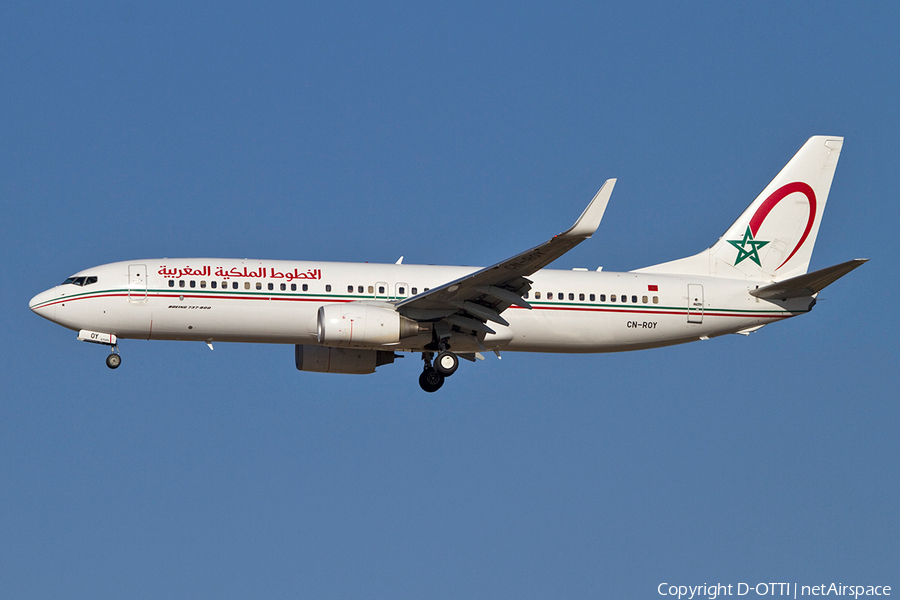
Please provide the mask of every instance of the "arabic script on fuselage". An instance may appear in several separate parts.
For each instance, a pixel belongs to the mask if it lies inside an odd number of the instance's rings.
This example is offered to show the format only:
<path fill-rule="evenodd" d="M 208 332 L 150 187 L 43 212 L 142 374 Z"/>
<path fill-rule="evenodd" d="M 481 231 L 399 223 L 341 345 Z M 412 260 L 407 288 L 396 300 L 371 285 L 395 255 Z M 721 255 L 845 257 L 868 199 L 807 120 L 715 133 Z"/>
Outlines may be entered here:
<path fill-rule="evenodd" d="M 322 278 L 321 269 L 308 269 L 302 272 L 295 268 L 291 271 L 280 271 L 274 268 L 264 267 L 249 269 L 245 266 L 241 268 L 235 266 L 230 269 L 219 266 L 213 271 L 211 266 L 207 265 L 197 268 L 187 266 L 180 268 L 169 268 L 164 265 L 158 270 L 158 274 L 166 278 L 179 279 L 183 277 L 216 277 L 224 279 L 241 278 L 266 279 L 284 279 L 288 281 L 298 280 L 318 280 Z"/>

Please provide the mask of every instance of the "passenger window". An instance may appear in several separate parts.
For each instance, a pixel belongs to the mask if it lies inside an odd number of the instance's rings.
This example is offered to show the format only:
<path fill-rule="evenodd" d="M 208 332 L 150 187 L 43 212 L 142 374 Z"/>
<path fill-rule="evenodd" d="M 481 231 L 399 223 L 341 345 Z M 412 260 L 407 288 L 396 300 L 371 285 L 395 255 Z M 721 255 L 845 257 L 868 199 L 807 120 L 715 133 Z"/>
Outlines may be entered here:
<path fill-rule="evenodd" d="M 552 300 L 553 298 L 553 294 L 552 292 L 548 292 L 547 294 L 547 298 L 548 300 Z"/>
<path fill-rule="evenodd" d="M 535 294 L 535 299 L 539 300 L 540 298 L 541 300 L 541 293 L 538 291 L 536 291 Z"/>
<path fill-rule="evenodd" d="M 237 281 L 233 281 L 235 282 L 232 282 L 232 288 L 236 290 L 237 289 L 239 288 L 239 284 Z"/>
<path fill-rule="evenodd" d="M 658 296 L 653 296 L 652 300 L 653 302 L 653 304 L 658 304 Z"/>
<path fill-rule="evenodd" d="M 280 290 L 282 291 L 286 291 L 286 285 L 285 283 L 281 283 L 280 286 Z"/>
<path fill-rule="evenodd" d="M 568 297 L 570 301 L 571 300 L 574 300 L 574 293 L 569 293 Z"/>
<path fill-rule="evenodd" d="M 256 288 L 257 290 L 261 290 L 262 288 L 262 283 L 260 282 L 256 282 Z"/>
<path fill-rule="evenodd" d="M 400 286 L 398 290 L 398 295 L 403 296 L 405 295 L 405 287 Z"/>
<path fill-rule="evenodd" d="M 383 286 L 379 286 L 378 289 L 378 293 L 380 294 L 384 294 L 385 292 L 385 287 Z"/>
<path fill-rule="evenodd" d="M 594 293 L 589 295 L 589 300 L 592 302 L 594 302 L 596 298 Z"/>
<path fill-rule="evenodd" d="M 308 292 L 308 284 L 302 284 L 302 291 L 306 292 L 307 290 Z"/>
<path fill-rule="evenodd" d="M 621 302 L 625 303 L 629 302 L 628 301 L 627 295 L 622 295 L 621 298 Z"/>
<path fill-rule="evenodd" d="M 606 302 L 606 296 L 605 294 L 601 294 L 600 297 L 600 301 L 602 302 Z"/>
<path fill-rule="evenodd" d="M 269 291 L 275 290 L 274 289 L 274 284 L 272 283 L 268 283 L 267 287 Z"/>
<path fill-rule="evenodd" d="M 610 301 L 612 302 L 616 302 L 616 295 L 610 295 Z"/>
<path fill-rule="evenodd" d="M 347 287 L 348 293 L 353 293 L 353 289 L 354 289 L 352 285 L 348 285 Z"/>
<path fill-rule="evenodd" d="M 374 286 L 370 286 L 372 285 L 368 286 L 368 292 L 369 294 L 373 294 L 374 292 Z"/>
<path fill-rule="evenodd" d="M 170 279 L 169 281 L 168 279 L 168 286 L 170 287 L 174 287 L 175 285 L 175 281 Z"/>
<path fill-rule="evenodd" d="M 638 301 L 638 297 L 636 295 L 632 295 L 632 303 L 637 303 Z"/>
<path fill-rule="evenodd" d="M 216 281 L 212 281 L 210 282 L 210 286 L 212 289 L 216 289 L 218 284 L 217 283 Z"/>
<path fill-rule="evenodd" d="M 579 295 L 579 299 L 580 301 L 584 301 L 585 299 L 585 294 L 581 293 Z"/>
<path fill-rule="evenodd" d="M 195 288 L 196 286 L 196 282 L 195 280 L 191 280 L 189 284 L 189 285 L 191 288 Z"/>
<path fill-rule="evenodd" d="M 565 298 L 565 297 L 564 293 L 560 292 L 557 296 L 558 299 L 560 300 L 564 300 Z"/>
<path fill-rule="evenodd" d="M 206 282 L 205 280 L 201 280 L 200 283 L 200 288 L 206 288 Z"/>
<path fill-rule="evenodd" d="M 642 303 L 647 304 L 648 302 L 648 297 L 646 296 L 642 296 Z"/>
<path fill-rule="evenodd" d="M 527 300 L 529 297 L 529 292 L 526 292 L 521 296 L 524 297 L 522 298 Z"/>
<path fill-rule="evenodd" d="M 412 290 L 411 291 L 412 295 L 417 295 L 418 293 L 417 289 L 418 288 L 414 287 L 410 289 Z"/>
<path fill-rule="evenodd" d="M 357 289 L 360 294 L 364 293 L 364 286 L 358 286 L 358 288 Z"/>
<path fill-rule="evenodd" d="M 296 291 L 297 289 L 297 285 L 294 283 L 292 283 L 291 286 L 291 291 Z"/>
<path fill-rule="evenodd" d="M 250 282 L 245 282 L 244 285 L 245 290 L 249 290 L 251 286 Z"/>
<path fill-rule="evenodd" d="M 325 289 L 326 292 L 330 292 L 332 291 L 332 287 L 330 284 L 326 284 Z"/>

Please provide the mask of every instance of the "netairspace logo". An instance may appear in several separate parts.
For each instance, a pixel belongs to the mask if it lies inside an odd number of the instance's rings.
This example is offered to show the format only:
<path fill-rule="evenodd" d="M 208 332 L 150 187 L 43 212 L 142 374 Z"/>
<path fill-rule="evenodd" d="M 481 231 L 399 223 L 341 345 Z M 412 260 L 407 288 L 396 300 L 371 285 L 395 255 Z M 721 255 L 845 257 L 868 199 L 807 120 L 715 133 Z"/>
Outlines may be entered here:
<path fill-rule="evenodd" d="M 746 596 L 752 593 L 757 596 L 786 596 L 796 598 L 804 596 L 840 596 L 857 598 L 868 596 L 891 596 L 891 586 L 883 586 L 845 585 L 838 583 L 811 585 L 800 585 L 796 583 L 758 583 L 754 585 L 745 583 L 729 584 L 675 585 L 665 582 L 660 584 L 657 589 L 659 595 L 675 597 L 679 600 L 685 599 L 704 598 L 714 600 L 721 596 Z"/>

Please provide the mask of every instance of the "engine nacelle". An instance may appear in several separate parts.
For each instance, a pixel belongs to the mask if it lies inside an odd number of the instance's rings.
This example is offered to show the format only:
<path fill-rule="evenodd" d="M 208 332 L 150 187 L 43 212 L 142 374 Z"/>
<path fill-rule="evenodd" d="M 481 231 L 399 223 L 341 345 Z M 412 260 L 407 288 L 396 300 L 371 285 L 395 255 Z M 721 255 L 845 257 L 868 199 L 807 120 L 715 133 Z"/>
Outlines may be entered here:
<path fill-rule="evenodd" d="M 391 307 L 376 306 L 354 302 L 349 303 L 323 305 L 318 309 L 317 322 L 317 339 L 320 344 L 343 347 L 355 347 L 397 343 L 403 338 L 414 336 L 419 333 L 418 323 L 401 315 Z"/>
<path fill-rule="evenodd" d="M 367 374 L 375 372 L 376 367 L 394 362 L 395 354 L 390 351 L 359 349 L 350 349 L 308 345 L 295 345 L 295 365 L 298 370 L 316 372 L 352 374 Z"/>

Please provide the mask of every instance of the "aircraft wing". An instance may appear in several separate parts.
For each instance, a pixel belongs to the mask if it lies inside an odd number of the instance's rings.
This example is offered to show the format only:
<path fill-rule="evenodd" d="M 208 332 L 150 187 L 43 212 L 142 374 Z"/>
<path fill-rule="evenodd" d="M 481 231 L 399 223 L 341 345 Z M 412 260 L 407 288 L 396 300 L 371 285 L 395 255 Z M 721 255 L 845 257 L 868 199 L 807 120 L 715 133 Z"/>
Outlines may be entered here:
<path fill-rule="evenodd" d="M 499 314 L 513 304 L 530 309 L 530 305 L 521 297 L 531 289 L 527 276 L 543 268 L 591 236 L 598 227 L 606 208 L 616 180 L 611 179 L 606 181 L 572 227 L 546 242 L 494 265 L 397 303 L 397 310 L 403 315 L 416 321 L 435 321 L 444 319 L 463 328 L 490 333 L 495 333 L 484 321 L 490 321 L 505 326 L 509 323 Z"/>
<path fill-rule="evenodd" d="M 869 259 L 855 259 L 837 265 L 775 283 L 750 291 L 750 295 L 764 299 L 785 299 L 811 296 L 817 293 L 833 282 L 865 263 Z"/>

